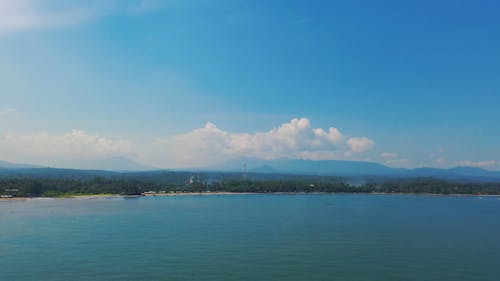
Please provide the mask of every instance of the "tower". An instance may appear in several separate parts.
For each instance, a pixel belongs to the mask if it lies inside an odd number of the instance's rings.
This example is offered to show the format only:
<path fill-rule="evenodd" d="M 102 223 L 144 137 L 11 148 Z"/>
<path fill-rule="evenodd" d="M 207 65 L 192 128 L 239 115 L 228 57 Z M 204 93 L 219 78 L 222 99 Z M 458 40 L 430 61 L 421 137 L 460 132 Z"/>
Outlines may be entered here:
<path fill-rule="evenodd" d="M 245 182 L 247 178 L 246 169 L 246 162 L 243 162 L 243 179 Z"/>

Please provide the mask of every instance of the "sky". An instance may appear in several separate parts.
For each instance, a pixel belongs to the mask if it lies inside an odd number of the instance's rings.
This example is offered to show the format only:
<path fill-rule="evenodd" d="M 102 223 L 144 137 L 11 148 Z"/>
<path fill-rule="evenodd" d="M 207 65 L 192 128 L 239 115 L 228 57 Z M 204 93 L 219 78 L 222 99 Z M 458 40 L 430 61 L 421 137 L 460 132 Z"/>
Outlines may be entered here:
<path fill-rule="evenodd" d="M 79 161 L 121 157 L 159 168 L 201 167 L 239 157 L 370 161 L 403 168 L 471 166 L 500 171 L 500 16 L 500 0 L 471 1 L 449 0 L 367 1 L 169 0 L 0 0 L 0 160 L 49 166 L 78 168 Z"/>

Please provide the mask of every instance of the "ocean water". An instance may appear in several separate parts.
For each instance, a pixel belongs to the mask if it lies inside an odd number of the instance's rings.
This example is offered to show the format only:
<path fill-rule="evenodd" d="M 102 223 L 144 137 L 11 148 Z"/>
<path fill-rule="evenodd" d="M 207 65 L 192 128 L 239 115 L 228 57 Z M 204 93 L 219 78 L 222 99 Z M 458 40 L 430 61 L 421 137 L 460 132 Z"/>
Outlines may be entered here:
<path fill-rule="evenodd" d="M 496 197 L 462 197 L 395 195 L 216 195 L 202 196 L 154 197 L 134 199 L 42 199 L 17 202 L 0 201 L 0 280 L 263 280 L 351 280 L 355 281 L 370 280 L 436 280 L 443 281 L 500 280 L 500 199 Z"/>

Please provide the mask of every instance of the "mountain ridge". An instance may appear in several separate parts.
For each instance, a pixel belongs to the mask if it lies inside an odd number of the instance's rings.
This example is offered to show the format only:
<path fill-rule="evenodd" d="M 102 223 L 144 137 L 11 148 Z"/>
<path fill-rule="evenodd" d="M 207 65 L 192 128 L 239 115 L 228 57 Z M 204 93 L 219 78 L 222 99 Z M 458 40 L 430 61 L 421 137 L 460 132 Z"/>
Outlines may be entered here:
<path fill-rule="evenodd" d="M 410 169 L 398 168 L 392 168 L 379 163 L 358 161 L 336 160 L 303 160 L 286 158 L 270 160 L 251 158 L 239 158 L 203 168 L 181 169 L 168 169 L 172 171 L 187 171 L 220 172 L 239 173 L 244 172 L 258 174 L 283 174 L 304 175 L 337 176 L 352 178 L 368 178 L 372 177 L 387 178 L 410 178 L 425 177 L 459 181 L 478 181 L 485 182 L 489 181 L 500 182 L 500 171 L 493 171 L 475 167 L 460 166 L 446 169 L 423 167 Z M 55 175 L 64 174 L 109 175 L 114 173 L 129 172 L 138 173 L 163 170 L 140 164 L 124 158 L 115 158 L 108 161 L 112 164 L 127 163 L 131 165 L 122 165 L 120 169 L 114 169 L 110 166 L 100 165 L 92 165 L 92 162 L 86 163 L 86 167 L 77 169 L 71 168 L 52 168 L 34 165 L 13 163 L 5 161 L 0 161 L 0 171 L 1 175 L 18 174 Z"/>
<path fill-rule="evenodd" d="M 475 180 L 479 179 L 488 180 L 500 180 L 500 171 L 495 171 L 474 167 L 460 166 L 449 168 L 438 168 L 424 167 L 408 169 L 404 168 L 393 168 L 379 163 L 360 161 L 336 160 L 309 160 L 291 159 L 285 158 L 273 160 L 267 160 L 251 158 L 240 158 L 231 160 L 208 168 L 209 170 L 218 171 L 229 171 L 234 172 L 243 170 L 243 164 L 245 163 L 247 172 L 274 173 L 309 174 L 332 176 L 370 176 L 393 177 L 433 177 L 445 179 L 468 180 Z"/>
<path fill-rule="evenodd" d="M 43 168 L 43 166 L 38 165 L 26 164 L 22 164 L 16 163 L 0 160 L 0 169 L 22 169 L 39 168 Z"/>
<path fill-rule="evenodd" d="M 137 171 L 143 171 L 160 170 L 158 168 L 140 163 L 125 157 L 109 157 L 107 158 L 89 159 L 91 160 L 83 159 L 64 162 L 57 165 L 51 166 L 52 167 L 46 166 L 27 164 L 19 164 L 0 160 L 0 169 L 31 169 L 48 168 L 64 170 L 79 170 L 112 171 L 118 172 Z"/>

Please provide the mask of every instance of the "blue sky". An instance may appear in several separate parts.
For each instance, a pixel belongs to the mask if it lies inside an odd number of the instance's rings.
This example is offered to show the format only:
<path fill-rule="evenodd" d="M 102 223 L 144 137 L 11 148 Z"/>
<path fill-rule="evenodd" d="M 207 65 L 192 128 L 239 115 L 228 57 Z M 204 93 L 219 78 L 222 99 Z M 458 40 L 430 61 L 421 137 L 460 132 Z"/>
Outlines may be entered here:
<path fill-rule="evenodd" d="M 348 159 L 379 162 L 398 167 L 447 167 L 465 165 L 500 170 L 500 112 L 497 108 L 500 103 L 500 35 L 500 1 L 223 1 L 124 1 L 0 0 L 0 159 L 56 166 L 75 166 L 78 159 L 123 156 L 148 164 L 163 167 L 201 166 L 217 161 L 244 156 L 265 158 Z M 337 128 L 339 135 L 329 128 Z"/>

